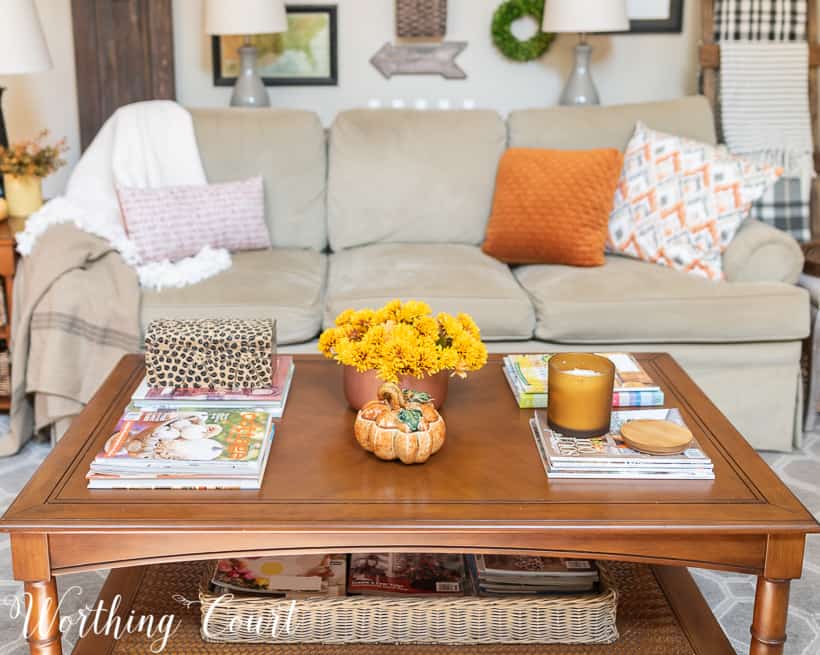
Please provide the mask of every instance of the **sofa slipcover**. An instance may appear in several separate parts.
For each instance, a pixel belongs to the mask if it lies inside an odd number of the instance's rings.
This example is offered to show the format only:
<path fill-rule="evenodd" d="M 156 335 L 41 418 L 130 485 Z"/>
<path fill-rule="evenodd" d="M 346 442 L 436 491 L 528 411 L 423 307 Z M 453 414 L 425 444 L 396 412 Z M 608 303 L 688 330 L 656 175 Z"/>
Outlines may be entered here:
<path fill-rule="evenodd" d="M 338 114 L 330 132 L 328 199 L 328 227 L 330 244 L 333 251 L 375 242 L 417 242 L 479 244 L 483 241 L 492 201 L 498 161 L 506 146 L 506 128 L 500 116 L 493 111 L 453 111 L 355 110 Z"/>
<path fill-rule="evenodd" d="M 273 318 L 277 320 L 277 337 L 279 343 L 291 343 L 309 340 L 318 334 L 322 315 L 322 301 L 327 265 L 327 256 L 311 250 L 287 249 L 275 249 L 258 251 L 234 253 L 232 267 L 216 276 L 194 285 L 177 289 L 167 289 L 159 292 L 142 290 L 141 322 L 143 329 L 152 320 L 162 318 Z"/>
<path fill-rule="evenodd" d="M 520 287 L 507 266 L 486 255 L 475 246 L 436 244 L 379 244 L 347 250 L 331 255 L 324 322 L 325 327 L 332 325 L 336 315 L 348 308 L 378 307 L 395 298 L 424 300 L 430 304 L 434 312 L 469 313 L 474 318 L 486 340 L 507 340 L 530 339 L 534 324 L 534 312 L 526 293 Z"/>
<path fill-rule="evenodd" d="M 535 335 L 538 339 L 579 344 L 612 343 L 725 343 L 798 340 L 809 334 L 809 302 L 805 291 L 792 285 L 766 282 L 752 283 L 715 282 L 642 261 L 618 256 L 607 256 L 605 266 L 591 268 L 545 265 L 519 267 L 515 272 L 516 277 L 532 298 L 537 316 Z"/>
<path fill-rule="evenodd" d="M 317 115 L 308 111 L 235 108 L 190 109 L 203 165 L 210 183 L 233 181 L 262 175 L 265 187 L 266 218 L 272 246 L 282 248 L 307 248 L 322 250 L 326 247 L 325 194 L 327 167 L 325 133 Z"/>

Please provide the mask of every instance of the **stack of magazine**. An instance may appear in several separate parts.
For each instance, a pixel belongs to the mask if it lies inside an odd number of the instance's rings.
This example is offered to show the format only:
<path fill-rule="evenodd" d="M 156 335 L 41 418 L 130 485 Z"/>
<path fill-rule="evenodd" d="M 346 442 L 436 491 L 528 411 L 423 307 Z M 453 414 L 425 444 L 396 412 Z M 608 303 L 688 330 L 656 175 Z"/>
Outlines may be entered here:
<path fill-rule="evenodd" d="M 275 432 L 272 414 L 265 411 L 245 409 L 213 409 L 195 406 L 146 410 L 130 406 L 118 422 L 115 429 L 93 461 L 87 474 L 88 487 L 94 489 L 260 489 Z"/>
<path fill-rule="evenodd" d="M 503 360 L 503 372 L 520 408 L 546 408 L 548 403 L 548 361 L 551 354 L 540 354 L 526 355 L 515 354 L 505 356 Z M 596 353 L 611 360 L 615 365 L 616 369 L 613 394 L 613 407 L 638 406 L 662 406 L 664 402 L 664 393 L 633 356 L 627 353 Z"/>
<path fill-rule="evenodd" d="M 223 409 L 232 408 L 252 408 L 263 409 L 276 418 L 282 417 L 295 370 L 293 357 L 288 355 L 276 357 L 277 363 L 270 388 L 246 389 L 235 391 L 215 391 L 199 388 L 177 388 L 173 387 L 157 388 L 149 387 L 144 378 L 132 396 L 131 402 L 133 406 L 146 409 L 166 408 L 196 405 L 201 408 Z"/>
<path fill-rule="evenodd" d="M 663 420 L 685 425 L 678 409 L 638 409 L 613 411 L 610 432 L 604 436 L 592 439 L 578 439 L 557 433 L 547 425 L 547 411 L 537 410 L 530 423 L 534 438 L 548 477 L 562 479 L 597 478 L 688 480 L 711 480 L 715 478 L 712 461 L 702 449 L 697 440 L 693 439 L 684 452 L 678 455 L 650 455 L 633 450 L 625 444 L 620 434 L 621 426 L 627 421 L 640 419 Z"/>
<path fill-rule="evenodd" d="M 466 557 L 475 588 L 480 596 L 525 595 L 538 595 L 560 593 L 581 593 L 594 591 L 600 576 L 595 565 L 588 560 L 572 560 L 524 555 L 476 555 Z"/>

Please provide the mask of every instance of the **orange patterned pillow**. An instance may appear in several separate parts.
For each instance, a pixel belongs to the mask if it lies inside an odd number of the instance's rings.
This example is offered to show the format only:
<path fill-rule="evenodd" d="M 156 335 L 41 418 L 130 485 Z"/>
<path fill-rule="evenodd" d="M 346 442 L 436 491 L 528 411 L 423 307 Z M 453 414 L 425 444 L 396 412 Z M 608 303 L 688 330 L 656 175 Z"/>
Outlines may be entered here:
<path fill-rule="evenodd" d="M 604 264 L 604 252 L 614 195 L 623 164 L 623 155 L 616 149 L 575 151 L 511 148 L 502 157 L 497 175 L 493 209 L 482 251 L 504 262 L 518 264 L 564 264 L 578 266 L 599 266 Z"/>

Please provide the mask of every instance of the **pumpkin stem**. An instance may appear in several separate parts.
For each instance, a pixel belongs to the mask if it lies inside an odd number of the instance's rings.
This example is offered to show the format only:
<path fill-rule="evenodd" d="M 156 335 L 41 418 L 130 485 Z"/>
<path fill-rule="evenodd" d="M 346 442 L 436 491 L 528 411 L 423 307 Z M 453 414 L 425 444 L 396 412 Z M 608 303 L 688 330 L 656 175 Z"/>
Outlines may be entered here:
<path fill-rule="evenodd" d="M 379 400 L 387 401 L 392 409 L 399 409 L 405 406 L 402 390 L 396 383 L 390 382 L 386 382 L 379 387 L 378 396 Z"/>

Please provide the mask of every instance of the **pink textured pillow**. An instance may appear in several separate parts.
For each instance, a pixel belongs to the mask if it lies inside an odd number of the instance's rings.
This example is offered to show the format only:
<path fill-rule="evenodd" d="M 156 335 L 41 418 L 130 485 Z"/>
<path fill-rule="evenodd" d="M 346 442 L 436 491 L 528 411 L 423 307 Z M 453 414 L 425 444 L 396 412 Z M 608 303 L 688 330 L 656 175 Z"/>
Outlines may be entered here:
<path fill-rule="evenodd" d="M 208 185 L 182 186 L 147 189 L 121 187 L 117 189 L 124 226 L 144 262 L 168 260 L 173 261 L 194 255 L 205 246 L 236 251 L 270 248 L 270 242 L 264 215 L 264 190 L 261 176 L 242 181 Z"/>

